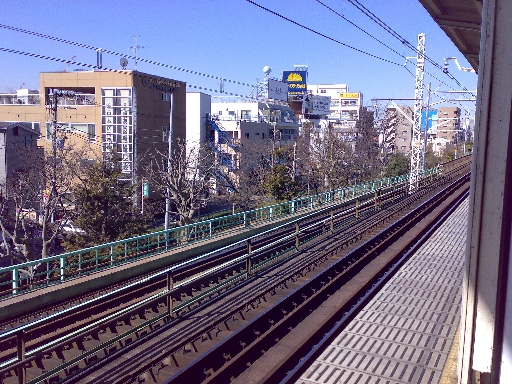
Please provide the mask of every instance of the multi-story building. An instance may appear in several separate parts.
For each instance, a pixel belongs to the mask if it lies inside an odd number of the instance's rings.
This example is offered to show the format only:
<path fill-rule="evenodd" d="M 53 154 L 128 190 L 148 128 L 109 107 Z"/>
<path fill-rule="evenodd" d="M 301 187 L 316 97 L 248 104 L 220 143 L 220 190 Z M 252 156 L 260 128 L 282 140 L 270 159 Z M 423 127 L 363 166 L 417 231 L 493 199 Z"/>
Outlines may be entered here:
<path fill-rule="evenodd" d="M 94 70 L 89 71 L 40 73 L 40 91 L 19 90 L 16 95 L 0 95 L 0 121 L 21 122 L 39 132 L 38 146 L 51 147 L 55 137 L 77 144 L 88 143 L 104 152 L 115 150 L 120 156 L 123 175 L 134 184 L 141 173 L 140 160 L 146 152 L 158 150 L 165 153 L 168 148 L 168 133 L 172 122 L 174 140 L 185 140 L 186 83 L 130 70 L 116 72 L 112 71 Z M 54 90 L 73 91 L 75 95 L 57 97 L 57 109 L 52 105 Z M 53 123 L 55 117 L 57 130 L 54 130 Z"/>
<path fill-rule="evenodd" d="M 293 111 L 288 105 L 274 104 L 270 102 L 258 101 L 249 101 L 219 98 L 213 98 L 211 106 L 211 114 L 216 118 L 235 140 L 242 138 L 255 138 L 263 140 L 269 139 L 283 143 L 293 142 L 298 134 L 299 125 L 295 119 Z"/>
<path fill-rule="evenodd" d="M 211 144 L 216 153 L 219 164 L 219 169 L 226 173 L 231 173 L 231 179 L 236 183 L 236 176 L 232 173 L 238 169 L 252 166 L 251 162 L 246 153 L 249 147 L 288 146 L 294 143 L 299 133 L 299 125 L 294 116 L 293 110 L 287 105 L 275 103 L 268 101 L 248 101 L 239 99 L 214 97 L 211 104 L 211 114 L 207 123 L 206 138 Z M 239 146 L 245 141 L 245 146 Z"/>
<path fill-rule="evenodd" d="M 459 133 L 461 133 L 460 120 L 460 115 L 461 109 L 458 107 L 440 107 L 438 110 L 438 118 L 437 131 L 436 138 L 443 138 L 447 140 L 451 143 L 456 144 L 459 138 Z"/>
<path fill-rule="evenodd" d="M 355 139 L 357 135 L 357 123 L 360 119 L 363 100 L 363 95 L 359 92 L 349 92 L 349 87 L 345 84 L 325 84 L 321 85 L 308 85 L 307 89 L 309 93 L 315 95 L 328 96 L 331 98 L 330 105 L 330 112 L 327 117 L 330 126 L 336 133 L 345 137 L 349 140 Z"/>
<path fill-rule="evenodd" d="M 411 107 L 407 106 L 389 106 L 386 111 L 386 123 L 384 128 L 385 134 L 384 141 L 388 148 L 388 152 L 399 152 L 407 155 L 410 151 L 412 138 L 412 127 L 413 111 Z"/>

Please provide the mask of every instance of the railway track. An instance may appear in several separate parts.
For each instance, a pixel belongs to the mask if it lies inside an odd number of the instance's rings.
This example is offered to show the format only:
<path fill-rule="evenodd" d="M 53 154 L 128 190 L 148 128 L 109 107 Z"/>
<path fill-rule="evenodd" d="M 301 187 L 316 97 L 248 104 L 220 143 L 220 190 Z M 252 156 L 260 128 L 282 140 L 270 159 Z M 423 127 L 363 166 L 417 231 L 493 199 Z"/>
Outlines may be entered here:
<path fill-rule="evenodd" d="M 296 289 L 203 355 L 164 382 L 175 383 L 192 382 L 196 383 L 255 382 L 296 382 L 300 375 L 329 342 L 337 335 L 389 277 L 424 240 L 468 195 L 468 178 L 464 178 L 457 186 L 457 190 L 448 192 L 449 198 L 441 203 L 442 196 L 436 196 L 425 203 L 419 208 L 371 238 Z"/>
<path fill-rule="evenodd" d="M 1 365 L 0 374 L 3 382 L 17 382 L 20 377 L 27 382 L 75 382 L 79 381 L 116 382 L 140 381 L 148 379 L 161 381 L 180 370 L 184 365 L 253 317 L 262 308 L 269 306 L 275 300 L 291 292 L 315 272 L 330 265 L 339 258 L 339 251 L 352 249 L 371 231 L 375 232 L 385 227 L 385 223 L 434 190 L 436 185 L 455 177 L 455 173 L 408 197 L 402 191 L 388 191 L 360 206 L 339 213 L 329 212 L 316 224 L 307 221 L 297 222 L 267 238 L 258 237 L 196 263 L 192 263 L 182 270 L 165 271 L 147 278 L 144 284 L 132 283 L 137 289 L 123 288 L 88 301 L 81 309 L 57 312 L 54 318 L 46 318 L 22 332 L 14 328 L 10 339 L 0 339 L 3 360 L 11 363 Z M 123 356 L 137 356 L 134 364 L 122 367 L 117 359 Z M 166 348 L 159 348 L 163 339 Z"/>

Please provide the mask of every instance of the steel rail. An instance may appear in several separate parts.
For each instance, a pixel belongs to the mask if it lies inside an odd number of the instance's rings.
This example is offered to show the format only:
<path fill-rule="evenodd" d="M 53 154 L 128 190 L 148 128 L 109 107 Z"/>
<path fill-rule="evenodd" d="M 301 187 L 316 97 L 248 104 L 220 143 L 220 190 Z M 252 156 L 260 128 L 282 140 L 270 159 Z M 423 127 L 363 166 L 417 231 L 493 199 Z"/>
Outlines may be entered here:
<path fill-rule="evenodd" d="M 333 220 L 334 215 L 331 215 L 330 220 L 329 218 L 322 220 L 316 225 L 310 225 L 302 228 L 302 232 L 312 229 L 319 226 L 324 226 L 328 222 Z M 271 249 L 273 246 L 278 245 L 278 242 L 273 242 L 273 243 L 264 245 L 261 249 L 255 250 L 254 249 L 254 253 L 262 252 L 264 250 Z M 185 267 L 191 263 L 200 261 L 200 258 L 179 264 L 180 267 Z M 286 241 L 293 239 L 296 234 L 292 232 L 291 234 L 285 237 Z M 131 284 L 130 286 L 134 286 L 141 283 L 143 281 L 148 281 L 154 277 L 150 277 L 140 281 L 136 283 Z M 168 269 L 159 273 L 158 276 L 161 276 L 171 271 L 172 267 Z M 243 260 L 247 255 L 236 258 L 236 262 Z M 224 267 L 235 263 L 235 260 L 230 262 L 226 263 L 222 266 Z M 365 204 L 371 205 L 371 203 L 375 203 L 374 199 L 369 199 L 371 200 Z M 335 215 L 339 217 L 342 215 L 347 213 L 345 212 L 341 212 Z M 327 207 L 323 209 L 325 211 L 332 210 L 332 207 Z M 213 271 L 218 271 L 222 269 L 221 267 L 210 270 Z M 187 285 L 184 283 L 182 284 L 176 285 L 176 287 L 181 287 Z M 171 292 L 164 292 L 160 295 L 167 295 L 171 294 Z M 189 281 L 196 281 L 199 277 L 194 277 Z M 271 231 L 265 231 L 269 233 L 275 231 L 275 229 Z M 201 298 L 194 298 L 195 302 Z M 183 303 L 182 307 L 188 304 L 187 303 Z M 351 213 L 355 210 L 354 209 L 350 209 Z M 13 329 L 11 335 L 15 333 Z M 87 303 L 83 303 L 82 305 L 87 305 Z M 233 247 L 231 246 L 225 247 L 227 248 Z M 122 338 L 121 334 L 118 338 Z M 243 243 L 244 241 L 238 242 Z M 98 300 L 101 298 L 97 298 Z"/>
<path fill-rule="evenodd" d="M 430 237 L 439 227 L 457 208 L 469 195 L 469 190 L 457 199 L 457 201 L 445 210 L 432 226 L 428 228 L 407 252 L 402 255 L 384 274 L 381 278 L 374 282 L 364 295 L 360 298 L 354 304 L 332 328 L 316 343 L 307 343 L 309 344 L 300 350 L 303 354 L 299 359 L 300 351 L 293 361 L 298 361 L 293 368 L 285 368 L 280 367 L 280 372 L 276 371 L 264 378 L 270 382 L 278 382 L 281 384 L 294 383 L 299 380 L 302 374 L 349 323 L 379 291 L 384 285 L 398 270 Z M 278 376 L 285 377 L 280 380 L 277 378 Z M 286 369 L 287 373 L 283 372 Z"/>
<path fill-rule="evenodd" d="M 201 377 L 209 382 L 217 382 L 228 378 L 221 373 L 227 371 L 228 377 L 233 377 L 234 372 L 230 368 L 239 357 L 238 353 L 245 355 L 251 353 L 252 348 L 259 350 L 266 348 L 258 344 L 264 344 L 266 335 L 270 338 L 281 338 L 275 333 L 277 326 L 281 325 L 285 328 L 289 328 L 288 323 L 292 316 L 285 317 L 280 315 L 288 311 L 284 308 L 293 300 L 292 312 L 296 313 L 308 303 L 316 302 L 315 298 L 339 280 L 343 281 L 347 278 L 341 273 L 331 271 L 338 269 L 348 255 L 315 276 L 284 298 L 277 304 L 270 308 L 203 355 L 193 363 L 184 368 L 165 383 L 182 382 L 200 382 Z M 351 252 L 365 254 L 363 249 L 370 248 L 371 252 L 365 258 L 369 257 L 379 249 L 384 247 L 398 237 L 422 218 L 429 208 L 441 198 L 445 197 L 453 188 L 449 187 L 424 203 L 417 209 L 387 228 L 386 230 L 371 238 Z M 312 288 L 317 282 L 324 280 L 328 282 L 320 287 Z M 356 264 L 363 263 L 362 259 L 358 256 L 357 261 L 348 268 L 353 269 Z M 265 382 L 276 382 L 274 378 L 265 377 Z M 259 329 L 262 333 L 255 336 L 253 329 Z M 203 372 L 213 372 L 212 375 L 206 378 Z M 313 296 L 306 294 L 310 290 L 314 291 Z M 364 286 L 371 286 L 376 282 L 372 281 Z M 317 331 L 323 336 L 325 329 Z M 220 364 L 221 368 L 215 369 L 215 364 Z M 467 176 L 458 180 L 467 181 Z M 367 264 L 363 264 L 357 268 L 361 269 Z M 244 347 L 239 344 L 243 339 Z M 245 359 L 239 363 L 245 365 Z M 425 237 L 421 236 L 420 240 L 424 241 Z M 347 311 L 343 308 L 337 311 Z M 372 244 L 377 243 L 376 249 Z M 227 354 L 230 358 L 224 359 Z M 250 339 L 256 344 L 251 344 Z M 282 317 L 284 320 L 276 320 Z M 401 229 L 395 230 L 397 226 Z M 328 277 L 330 273 L 333 277 Z M 269 324 L 269 319 L 273 319 Z"/>

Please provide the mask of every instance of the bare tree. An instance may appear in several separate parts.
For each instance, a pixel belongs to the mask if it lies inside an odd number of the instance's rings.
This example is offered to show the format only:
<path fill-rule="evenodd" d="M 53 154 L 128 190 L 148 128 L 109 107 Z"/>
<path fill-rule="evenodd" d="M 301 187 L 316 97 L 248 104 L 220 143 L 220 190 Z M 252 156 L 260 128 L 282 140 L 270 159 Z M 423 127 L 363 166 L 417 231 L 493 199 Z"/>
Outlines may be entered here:
<path fill-rule="evenodd" d="M 80 156 L 72 147 L 59 146 L 54 153 L 58 156 L 51 156 L 41 148 L 25 148 L 18 146 L 9 150 L 19 152 L 20 162 L 14 171 L 7 175 L 6 182 L 3 186 L 4 194 L 0 202 L 0 226 L 3 235 L 2 256 L 8 256 L 16 262 L 23 262 L 48 257 L 50 252 L 50 247 L 61 230 L 63 225 L 72 215 L 70 195 L 73 183 L 77 173 Z M 26 270 L 26 274 L 32 277 L 32 270 Z"/>
<path fill-rule="evenodd" d="M 233 172 L 233 182 L 236 186 L 229 195 L 230 201 L 235 209 L 243 211 L 253 209 L 263 197 L 265 194 L 264 183 L 271 169 L 271 154 L 272 146 L 270 142 L 262 140 L 252 140 L 243 138 L 240 142 L 237 155 L 239 159 L 238 169 Z"/>
<path fill-rule="evenodd" d="M 322 132 L 317 134 L 312 134 L 310 140 L 311 162 L 314 166 L 311 171 L 323 186 L 322 190 L 333 190 L 347 185 L 353 173 L 353 152 L 352 147 L 343 140 L 343 137 L 337 135 L 333 129 L 329 128 Z"/>
<path fill-rule="evenodd" d="M 190 224 L 199 211 L 201 201 L 207 195 L 216 172 L 215 155 L 208 145 L 191 145 L 187 148 L 184 142 L 175 145 L 171 158 L 165 153 L 158 151 L 149 155 L 149 162 L 143 168 L 150 182 L 158 193 L 165 197 L 168 193 L 173 204 L 172 212 L 178 215 L 180 225 Z"/>

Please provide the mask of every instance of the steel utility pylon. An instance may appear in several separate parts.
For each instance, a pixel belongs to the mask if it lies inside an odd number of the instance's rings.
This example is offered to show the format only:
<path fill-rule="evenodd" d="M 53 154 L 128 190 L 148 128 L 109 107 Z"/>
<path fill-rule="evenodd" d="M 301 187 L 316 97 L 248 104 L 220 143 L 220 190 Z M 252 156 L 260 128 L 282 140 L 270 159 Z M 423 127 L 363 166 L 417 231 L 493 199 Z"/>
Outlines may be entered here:
<path fill-rule="evenodd" d="M 422 166 L 421 162 L 422 156 L 421 129 L 422 109 L 423 105 L 424 83 L 425 51 L 425 34 L 421 32 L 418 36 L 416 63 L 415 90 L 415 97 L 413 115 L 413 122 L 411 146 L 410 165 L 410 189 L 411 191 L 417 187 L 418 176 L 422 170 Z"/>

